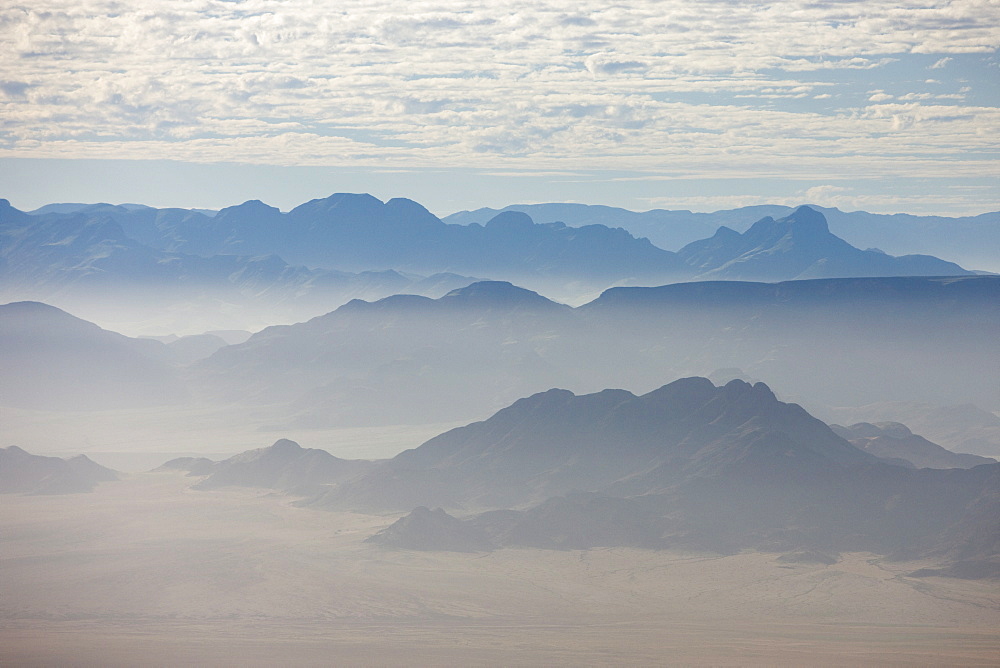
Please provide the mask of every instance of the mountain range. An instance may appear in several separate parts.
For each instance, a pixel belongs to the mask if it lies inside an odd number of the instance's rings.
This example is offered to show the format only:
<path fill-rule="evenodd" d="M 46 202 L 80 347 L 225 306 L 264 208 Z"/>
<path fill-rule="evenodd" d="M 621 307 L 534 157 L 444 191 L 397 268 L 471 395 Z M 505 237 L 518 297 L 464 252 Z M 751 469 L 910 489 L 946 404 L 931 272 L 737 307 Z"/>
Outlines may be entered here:
<path fill-rule="evenodd" d="M 757 378 L 766 378 L 783 393 L 826 406 L 850 406 L 878 401 L 971 402 L 989 407 L 1000 406 L 999 389 L 990 374 L 982 374 L 984 360 L 994 359 L 1000 328 L 1000 277 L 976 276 L 944 279 L 914 277 L 816 280 L 769 284 L 726 281 L 685 283 L 653 288 L 613 288 L 586 305 L 572 309 L 506 282 L 481 282 L 436 299 L 400 295 L 375 302 L 354 301 L 330 313 L 296 325 L 267 328 L 240 345 L 226 347 L 187 369 L 190 385 L 201 401 L 243 401 L 265 404 L 288 403 L 293 423 L 303 426 L 421 423 L 467 419 L 485 415 L 523 396 L 556 386 L 583 393 L 614 386 L 647 392 L 663 379 L 736 367 Z"/>
<path fill-rule="evenodd" d="M 485 420 L 451 430 L 389 460 L 355 463 L 358 467 L 348 472 L 343 462 L 284 440 L 200 470 L 199 490 L 214 487 L 226 466 L 230 472 L 222 484 L 263 486 L 307 495 L 298 505 L 314 508 L 374 512 L 411 512 L 368 540 L 374 545 L 398 549 L 478 551 L 521 546 L 557 549 L 627 546 L 653 549 L 676 548 L 728 553 L 745 549 L 789 553 L 792 560 L 847 551 L 868 551 L 898 559 L 932 558 L 945 568 L 934 572 L 980 577 L 1000 574 L 1000 534 L 995 533 L 1000 510 L 1000 464 L 993 462 L 968 468 L 932 469 L 880 458 L 853 445 L 799 406 L 779 401 L 765 384 L 734 380 L 720 387 L 701 377 L 680 379 L 642 396 L 615 389 L 584 395 L 553 389 L 519 400 Z M 901 444 L 895 454 L 920 454 L 925 444 Z M 183 462 L 174 467 L 188 469 L 197 462 Z M 870 431 L 860 426 L 852 434 Z"/>
<path fill-rule="evenodd" d="M 917 275 L 968 275 L 969 270 L 929 255 L 891 256 L 876 250 L 859 250 L 831 233 L 821 212 L 801 206 L 778 218 L 764 216 L 742 234 L 725 226 L 673 253 L 617 227 L 594 223 L 575 228 L 560 222 L 535 223 L 525 212 L 503 211 L 481 224 L 447 224 L 412 200 L 398 198 L 383 202 L 371 196 L 341 193 L 307 202 L 286 213 L 255 200 L 224 209 L 212 216 L 197 211 L 116 205 L 48 206 L 29 215 L 0 200 L 0 299 L 45 301 L 72 308 L 79 303 L 98 312 L 101 302 L 151 316 L 173 310 L 208 317 L 223 310 L 267 313 L 270 322 L 297 319 L 329 309 L 352 298 L 373 299 L 403 292 L 437 297 L 482 277 L 511 281 L 576 303 L 612 285 L 656 285 L 670 282 L 708 279 L 781 281 L 799 278 Z M 247 317 L 238 322 L 209 322 L 204 329 L 248 327 Z"/>
<path fill-rule="evenodd" d="M 1000 262 L 994 249 L 1000 247 L 1000 211 L 961 217 L 921 216 L 906 214 L 875 214 L 863 211 L 848 212 L 810 204 L 810 208 L 822 213 L 837 236 L 860 248 L 878 248 L 895 255 L 930 254 L 943 256 L 970 267 L 1000 272 Z M 623 228 L 636 237 L 645 237 L 660 248 L 676 249 L 714 234 L 721 225 L 744 233 L 756 222 L 768 216 L 779 220 L 793 212 L 794 207 L 777 205 L 757 205 L 706 213 L 658 209 L 640 212 L 615 207 L 569 203 L 547 203 L 543 204 L 515 204 L 500 209 L 484 208 L 454 213 L 443 218 L 445 222 L 459 224 L 484 223 L 499 213 L 509 211 L 526 213 L 539 223 L 560 221 L 575 228 L 596 223 Z"/>

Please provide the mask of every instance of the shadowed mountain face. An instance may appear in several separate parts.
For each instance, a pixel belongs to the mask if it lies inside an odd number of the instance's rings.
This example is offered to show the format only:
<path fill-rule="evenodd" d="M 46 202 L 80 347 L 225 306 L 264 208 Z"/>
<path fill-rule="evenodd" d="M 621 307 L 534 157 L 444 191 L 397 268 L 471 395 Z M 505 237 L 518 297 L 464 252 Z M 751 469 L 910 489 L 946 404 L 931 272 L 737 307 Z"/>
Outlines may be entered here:
<path fill-rule="evenodd" d="M 6 448 L 0 448 L 0 493 L 55 494 L 89 492 L 100 482 L 113 481 L 118 479 L 115 472 L 99 465 L 82 454 L 68 459 L 33 455 L 16 446 L 11 446 Z"/>
<path fill-rule="evenodd" d="M 227 347 L 194 366 L 190 376 L 206 400 L 289 403 L 298 426 L 381 424 L 476 419 L 527 395 L 557 386 L 586 393 L 605 387 L 625 387 L 642 391 L 657 387 L 662 379 L 737 367 L 753 377 L 765 378 L 785 394 L 833 406 L 882 401 L 974 402 L 989 408 L 1000 405 L 1000 389 L 983 370 L 983 360 L 993 358 L 1000 329 L 1000 278 L 983 276 L 946 279 L 918 278 L 833 279 L 772 284 L 731 282 L 686 283 L 654 288 L 614 288 L 586 306 L 571 309 L 504 282 L 486 282 L 460 289 L 439 300 L 400 296 L 373 303 L 355 302 L 303 324 L 265 329 L 241 345 Z"/>
<path fill-rule="evenodd" d="M 911 464 L 917 468 L 970 468 L 984 464 L 997 463 L 994 459 L 974 455 L 955 453 L 912 433 L 905 425 L 894 422 L 883 422 L 877 424 L 859 423 L 846 427 L 832 425 L 833 431 L 863 451 L 884 459 L 900 459 Z"/>
<path fill-rule="evenodd" d="M 0 405 L 34 408 L 75 410 L 149 406 L 178 403 L 186 399 L 186 391 L 167 362 L 171 356 L 165 345 L 155 341 L 129 338 L 103 329 L 48 305 L 32 302 L 23 302 L 0 306 Z"/>
<path fill-rule="evenodd" d="M 335 483 L 364 471 L 370 466 L 370 462 L 345 460 L 335 457 L 324 450 L 303 448 L 296 442 L 286 439 L 280 439 L 269 447 L 245 452 L 209 466 L 203 460 L 183 461 L 172 460 L 161 468 L 189 470 L 193 474 L 209 474 L 206 478 L 194 487 L 203 490 L 229 486 L 260 487 L 295 493 L 312 493 L 321 485 Z"/>

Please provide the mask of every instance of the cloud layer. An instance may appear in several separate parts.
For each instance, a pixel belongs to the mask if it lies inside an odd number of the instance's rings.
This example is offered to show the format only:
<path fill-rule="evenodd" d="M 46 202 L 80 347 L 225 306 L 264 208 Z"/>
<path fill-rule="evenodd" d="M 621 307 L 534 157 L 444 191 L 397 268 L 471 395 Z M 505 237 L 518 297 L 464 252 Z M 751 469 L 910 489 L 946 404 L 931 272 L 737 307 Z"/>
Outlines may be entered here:
<path fill-rule="evenodd" d="M 997 97 L 1000 3 L 994 0 L 821 2 L 636 1 L 623 6 L 591 1 L 407 1 L 364 2 L 161 0 L 133 4 L 110 0 L 40 0 L 0 7 L 0 157 L 161 159 L 294 165 L 644 171 L 684 178 L 747 176 L 824 182 L 844 178 L 926 178 L 995 175 L 1000 114 Z"/>

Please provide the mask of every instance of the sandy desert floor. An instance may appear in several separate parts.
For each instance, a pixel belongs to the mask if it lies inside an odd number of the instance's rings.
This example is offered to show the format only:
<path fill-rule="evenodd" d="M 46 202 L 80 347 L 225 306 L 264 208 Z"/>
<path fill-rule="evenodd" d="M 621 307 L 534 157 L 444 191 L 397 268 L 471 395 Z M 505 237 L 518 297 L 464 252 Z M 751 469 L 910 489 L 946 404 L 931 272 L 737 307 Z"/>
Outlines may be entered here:
<path fill-rule="evenodd" d="M 622 549 L 567 551 L 507 549 L 488 554 L 386 551 L 362 541 L 395 518 L 297 509 L 289 497 L 246 489 L 199 492 L 188 489 L 193 480 L 178 473 L 144 473 L 102 485 L 93 494 L 0 497 L 0 666 L 370 665 L 1000 665 L 1000 587 L 996 582 L 906 577 L 922 564 L 885 562 L 870 554 L 847 554 L 834 566 L 781 564 L 772 554 L 713 555 Z"/>

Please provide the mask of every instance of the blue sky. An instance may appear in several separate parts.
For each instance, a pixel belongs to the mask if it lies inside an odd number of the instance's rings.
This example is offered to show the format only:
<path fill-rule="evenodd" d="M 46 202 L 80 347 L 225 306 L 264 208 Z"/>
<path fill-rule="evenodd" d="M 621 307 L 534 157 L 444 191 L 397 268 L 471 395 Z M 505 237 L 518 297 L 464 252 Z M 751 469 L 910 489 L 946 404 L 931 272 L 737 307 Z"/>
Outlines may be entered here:
<path fill-rule="evenodd" d="M 998 147 L 1000 132 L 1000 4 L 994 1 L 918 2 L 741 2 L 674 0 L 635 2 L 367 2 L 150 0 L 139 8 L 112 0 L 41 0 L 0 8 L 0 194 L 26 210 L 51 201 L 138 201 L 152 205 L 217 208 L 255 197 L 284 208 L 337 191 L 368 191 L 382 198 L 407 195 L 438 213 L 519 202 L 574 201 L 638 208 L 682 208 L 707 211 L 750 204 L 811 202 L 845 209 L 958 215 L 1000 209 Z"/>

